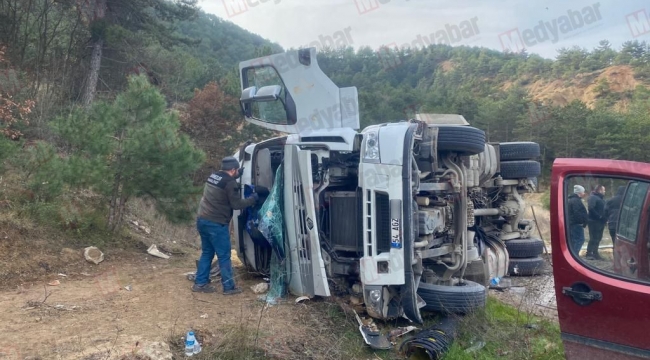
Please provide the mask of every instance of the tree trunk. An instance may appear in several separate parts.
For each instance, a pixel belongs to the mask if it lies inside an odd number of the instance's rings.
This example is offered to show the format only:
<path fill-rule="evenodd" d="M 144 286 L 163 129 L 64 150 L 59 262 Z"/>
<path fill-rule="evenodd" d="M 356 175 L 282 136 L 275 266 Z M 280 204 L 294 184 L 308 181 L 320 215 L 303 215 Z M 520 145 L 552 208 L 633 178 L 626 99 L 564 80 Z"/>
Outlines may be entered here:
<path fill-rule="evenodd" d="M 117 231 L 118 226 L 119 210 L 121 199 L 120 189 L 121 187 L 121 177 L 119 173 L 114 176 L 114 182 L 110 200 L 108 220 L 108 229 L 113 232 Z"/>
<path fill-rule="evenodd" d="M 82 95 L 82 105 L 87 108 L 93 102 L 96 92 L 97 83 L 99 78 L 99 73 L 101 65 L 102 54 L 104 42 L 103 34 L 93 34 L 92 45 L 92 51 L 89 71 L 83 94 Z M 93 22 L 104 19 L 106 10 L 106 0 L 85 1 L 77 0 L 78 6 L 83 16 L 92 20 Z"/>
<path fill-rule="evenodd" d="M 93 47 L 89 72 L 86 83 L 82 99 L 83 106 L 87 108 L 92 104 L 96 91 L 97 84 L 99 76 L 104 40 L 100 38 L 95 40 L 94 44 L 91 46 Z"/>

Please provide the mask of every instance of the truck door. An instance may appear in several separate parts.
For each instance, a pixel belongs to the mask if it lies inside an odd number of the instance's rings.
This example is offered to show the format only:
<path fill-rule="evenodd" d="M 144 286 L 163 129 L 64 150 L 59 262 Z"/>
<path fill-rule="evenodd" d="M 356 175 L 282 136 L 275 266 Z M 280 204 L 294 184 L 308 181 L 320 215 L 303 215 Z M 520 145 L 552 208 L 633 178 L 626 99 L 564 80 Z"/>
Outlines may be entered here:
<path fill-rule="evenodd" d="M 323 129 L 346 128 L 359 129 L 358 95 L 356 87 L 339 87 L 331 81 L 318 65 L 315 48 L 306 48 L 244 61 L 239 64 L 240 77 L 242 93 L 240 103 L 246 121 L 270 130 L 296 134 L 306 131 Z"/>
<path fill-rule="evenodd" d="M 285 145 L 284 165 L 284 216 L 286 225 L 289 248 L 287 271 L 289 275 L 289 289 L 295 296 L 330 296 L 329 286 L 322 257 L 314 200 L 311 161 L 311 150 L 301 150 L 295 145 Z"/>
<path fill-rule="evenodd" d="M 557 159 L 554 163 L 552 173 L 551 202 L 552 257 L 559 321 L 567 359 L 605 359 L 609 360 L 628 359 L 650 359 L 650 280 L 637 275 L 643 271 L 640 266 L 647 266 L 647 261 L 641 259 L 647 256 L 650 197 L 650 164 L 621 161 L 586 159 Z M 600 242 L 596 243 L 601 237 L 599 224 L 590 223 L 586 226 L 579 223 L 581 206 L 587 207 L 586 197 L 579 198 L 581 188 L 586 188 L 586 193 L 600 185 L 610 190 L 623 186 L 627 187 L 621 203 L 619 210 L 614 249 L 608 232 L 604 231 Z M 587 256 L 583 251 L 585 246 L 589 249 L 596 249 L 602 259 Z M 609 204 L 613 197 L 606 192 L 601 196 L 591 195 Z M 646 246 L 645 252 L 639 253 L 639 244 Z M 630 265 L 637 268 L 632 272 Z"/>

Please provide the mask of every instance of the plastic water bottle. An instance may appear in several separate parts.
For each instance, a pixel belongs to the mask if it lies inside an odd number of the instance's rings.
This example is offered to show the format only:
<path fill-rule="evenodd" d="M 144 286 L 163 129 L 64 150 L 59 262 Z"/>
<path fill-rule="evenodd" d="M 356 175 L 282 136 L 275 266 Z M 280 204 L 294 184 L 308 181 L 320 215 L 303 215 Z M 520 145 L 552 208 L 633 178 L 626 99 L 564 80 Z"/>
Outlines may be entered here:
<path fill-rule="evenodd" d="M 189 331 L 186 336 L 185 347 L 185 355 L 187 356 L 191 356 L 194 354 L 194 350 L 196 341 L 193 331 Z"/>
<path fill-rule="evenodd" d="M 497 286 L 499 283 L 501 279 L 499 277 L 495 277 L 490 280 L 490 285 L 493 286 Z"/>
<path fill-rule="evenodd" d="M 198 340 L 195 337 L 195 340 L 193 352 L 195 354 L 197 354 L 201 352 L 201 346 Z"/>

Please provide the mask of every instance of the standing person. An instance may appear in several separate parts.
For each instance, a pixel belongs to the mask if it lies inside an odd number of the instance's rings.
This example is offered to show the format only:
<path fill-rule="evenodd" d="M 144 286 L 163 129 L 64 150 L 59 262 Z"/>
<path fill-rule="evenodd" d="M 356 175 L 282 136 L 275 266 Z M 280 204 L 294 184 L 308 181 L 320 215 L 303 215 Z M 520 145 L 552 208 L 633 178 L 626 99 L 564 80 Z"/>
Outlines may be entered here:
<path fill-rule="evenodd" d="M 598 252 L 599 247 L 607 220 L 607 216 L 605 210 L 605 204 L 604 195 L 606 190 L 603 185 L 596 185 L 588 199 L 588 220 L 589 239 L 586 257 L 589 260 L 601 260 L 603 259 Z"/>
<path fill-rule="evenodd" d="M 238 189 L 238 183 L 234 180 L 242 175 L 243 170 L 235 157 L 225 157 L 222 161 L 221 170 L 211 175 L 206 182 L 202 199 L 199 206 L 197 220 L 197 229 L 201 237 L 202 252 L 199 262 L 195 282 L 191 291 L 211 293 L 217 291 L 209 282 L 209 275 L 212 261 L 216 252 L 221 272 L 221 279 L 224 295 L 228 295 L 241 293 L 241 288 L 236 287 L 233 275 L 231 261 L 231 249 L 229 225 L 233 215 L 233 210 L 239 210 L 255 204 L 258 198 L 257 192 L 251 198 L 241 199 Z"/>
<path fill-rule="evenodd" d="M 605 206 L 606 212 L 608 219 L 608 228 L 613 244 L 615 243 L 616 237 L 616 231 L 619 213 L 623 198 L 623 195 L 625 191 L 625 186 L 618 186 L 615 196 L 608 200 L 607 201 Z"/>
<path fill-rule="evenodd" d="M 586 196 L 584 187 L 575 184 L 574 189 L 574 193 L 568 197 L 568 208 L 569 236 L 569 245 L 572 252 L 579 256 L 579 253 L 585 241 L 584 233 L 584 229 L 587 225 L 588 221 L 588 215 L 587 211 L 581 199 Z"/>

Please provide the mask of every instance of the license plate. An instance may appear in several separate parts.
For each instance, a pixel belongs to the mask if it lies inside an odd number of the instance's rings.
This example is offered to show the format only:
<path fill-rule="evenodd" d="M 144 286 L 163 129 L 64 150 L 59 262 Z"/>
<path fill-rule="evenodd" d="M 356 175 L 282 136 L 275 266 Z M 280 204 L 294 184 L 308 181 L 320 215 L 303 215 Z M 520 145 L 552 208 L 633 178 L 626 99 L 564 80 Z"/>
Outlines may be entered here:
<path fill-rule="evenodd" d="M 400 220 L 398 219 L 391 219 L 391 247 L 394 248 L 401 248 L 402 246 L 400 226 Z"/>

